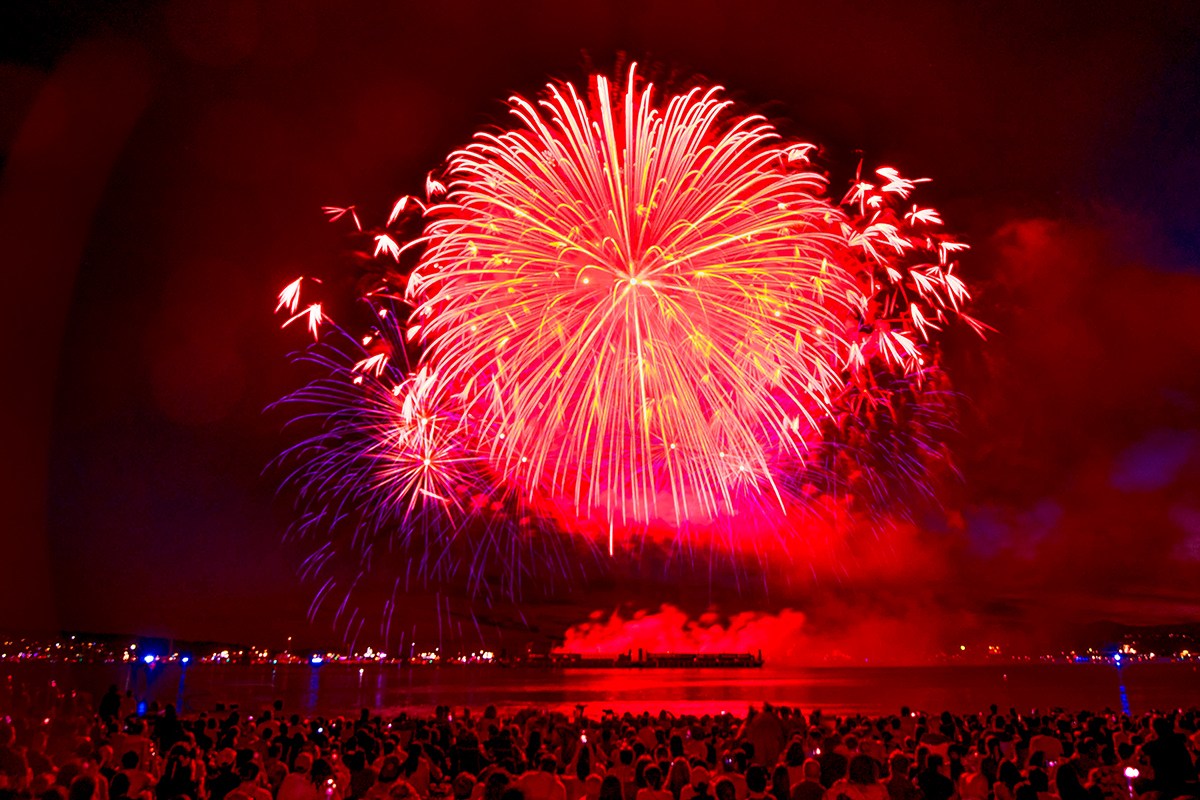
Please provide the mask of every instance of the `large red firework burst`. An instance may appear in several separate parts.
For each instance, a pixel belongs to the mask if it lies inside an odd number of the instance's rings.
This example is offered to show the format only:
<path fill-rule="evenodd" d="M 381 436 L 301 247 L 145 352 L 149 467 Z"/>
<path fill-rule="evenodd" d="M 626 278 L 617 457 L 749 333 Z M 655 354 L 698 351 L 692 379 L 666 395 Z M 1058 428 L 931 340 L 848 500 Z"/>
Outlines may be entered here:
<path fill-rule="evenodd" d="M 597 75 L 583 95 L 570 83 L 552 84 L 537 102 L 512 97 L 513 127 L 480 133 L 427 180 L 425 198 L 401 197 L 382 227 L 365 231 L 354 207 L 325 209 L 374 239 L 374 256 L 391 264 L 363 297 L 378 316 L 366 337 L 341 331 L 356 347 L 324 351 L 328 376 L 293 398 L 335 421 L 291 451 L 301 462 L 294 475 L 310 510 L 352 507 L 375 534 L 429 548 L 430 534 L 408 534 L 415 518 L 455 532 L 483 508 L 516 503 L 525 522 L 540 513 L 570 530 L 656 525 L 679 533 L 769 507 L 781 514 L 838 493 L 879 501 L 895 480 L 921 485 L 932 453 L 938 453 L 946 405 L 930 338 L 956 318 L 982 332 L 983 326 L 962 312 L 970 296 L 955 263 L 965 246 L 943 235 L 940 214 L 911 201 L 918 183 L 885 166 L 858 178 L 840 203 L 828 199 L 826 178 L 813 168 L 814 145 L 784 140 L 764 117 L 739 115 L 717 87 L 661 98 L 631 70 L 623 90 Z M 328 320 L 318 303 L 301 310 L 299 280 L 283 290 L 279 307 L 320 337 Z M 489 543 L 504 540 L 488 522 Z"/>

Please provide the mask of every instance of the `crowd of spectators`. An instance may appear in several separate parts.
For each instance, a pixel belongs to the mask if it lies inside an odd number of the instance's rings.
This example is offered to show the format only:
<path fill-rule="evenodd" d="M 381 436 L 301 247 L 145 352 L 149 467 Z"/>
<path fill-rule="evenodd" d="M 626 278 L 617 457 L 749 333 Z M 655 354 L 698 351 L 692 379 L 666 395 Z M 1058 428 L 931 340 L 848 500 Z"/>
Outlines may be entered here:
<path fill-rule="evenodd" d="M 1063 711 L 1022 713 L 993 707 L 980 713 L 927 715 L 903 709 L 895 715 L 846 717 L 765 705 L 745 715 L 599 714 L 532 709 L 508 711 L 438 708 L 429 714 L 402 713 L 388 719 L 365 710 L 350 718 L 301 717 L 278 703 L 253 713 L 233 708 L 180 716 L 174 706 L 139 705 L 114 687 L 96 702 L 84 695 L 51 687 L 37 695 L 13 695 L 12 707 L 0 714 L 0 800 L 552 800 L 1116 800 L 1197 797 L 1197 753 L 1200 748 L 1200 710 L 1138 715 Z"/>

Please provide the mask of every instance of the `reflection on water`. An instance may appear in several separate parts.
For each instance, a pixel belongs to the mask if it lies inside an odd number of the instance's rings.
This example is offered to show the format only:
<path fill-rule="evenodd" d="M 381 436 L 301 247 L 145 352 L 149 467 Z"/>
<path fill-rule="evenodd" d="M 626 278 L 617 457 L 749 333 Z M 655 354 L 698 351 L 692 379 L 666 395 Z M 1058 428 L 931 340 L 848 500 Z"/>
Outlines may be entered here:
<path fill-rule="evenodd" d="M 1120 703 L 1121 711 L 1126 714 L 1130 714 L 1131 712 L 1128 695 L 1121 666 L 1119 662 L 1116 667 L 1117 677 L 1119 687 Z"/>
<path fill-rule="evenodd" d="M 788 668 L 769 665 L 761 669 L 692 670 L 669 669 L 559 670 L 487 666 L 411 668 L 388 665 L 353 666 L 263 665 L 80 665 L 0 664 L 0 674 L 11 673 L 17 681 L 57 680 L 99 696 L 112 682 L 146 699 L 175 703 L 184 713 L 210 709 L 219 703 L 257 710 L 280 698 L 288 709 L 306 713 L 354 713 L 364 705 L 385 713 L 429 709 L 438 704 L 477 707 L 493 704 L 502 707 L 535 705 L 569 709 L 582 702 L 593 712 L 669 708 L 679 713 L 743 713 L 748 705 L 765 701 L 833 712 L 893 712 L 903 704 L 926 710 L 978 711 L 993 703 L 1003 708 L 1112 708 L 1134 713 L 1154 708 L 1200 705 L 1200 682 L 1196 667 L 1185 664 L 1135 664 L 1118 668 L 1101 665 L 1012 665 L 991 667 L 837 668 Z"/>
<path fill-rule="evenodd" d="M 319 697 L 321 669 L 317 667 L 310 667 L 308 685 L 303 704 L 303 709 L 307 712 L 311 713 L 318 708 L 317 702 Z"/>
<path fill-rule="evenodd" d="M 188 672 L 188 667 L 184 665 L 179 668 L 179 676 L 176 691 L 176 696 L 174 702 L 177 708 L 181 708 L 184 701 L 187 696 L 186 680 Z"/>

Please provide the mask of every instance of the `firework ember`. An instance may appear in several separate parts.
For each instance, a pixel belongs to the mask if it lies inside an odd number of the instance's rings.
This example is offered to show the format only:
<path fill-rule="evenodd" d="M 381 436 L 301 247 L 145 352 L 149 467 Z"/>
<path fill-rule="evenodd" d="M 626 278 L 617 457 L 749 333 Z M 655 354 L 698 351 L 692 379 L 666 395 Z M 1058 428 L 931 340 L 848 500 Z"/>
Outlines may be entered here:
<path fill-rule="evenodd" d="M 963 314 L 970 297 L 955 258 L 967 246 L 944 235 L 941 215 L 911 198 L 920 183 L 887 166 L 858 176 L 840 202 L 830 201 L 814 144 L 785 140 L 764 117 L 740 115 L 716 86 L 663 98 L 631 69 L 623 90 L 596 76 L 582 94 L 570 83 L 552 84 L 538 101 L 512 97 L 513 127 L 480 133 L 427 178 L 425 201 L 403 196 L 377 230 L 353 206 L 325 208 L 331 220 L 348 220 L 385 271 L 363 296 L 375 313 L 371 335 L 356 338 L 335 327 L 299 279 L 282 290 L 278 309 L 322 337 L 322 324 L 363 347 L 320 341 L 325 377 L 293 397 L 330 425 L 292 451 L 300 463 L 293 477 L 310 512 L 321 518 L 352 506 L 366 530 L 410 529 L 414 518 L 441 525 L 449 538 L 491 497 L 507 497 L 567 533 L 658 526 L 684 538 L 699 527 L 772 508 L 781 518 L 831 496 L 866 508 L 883 500 L 896 482 L 922 486 L 931 463 L 942 458 L 950 389 L 936 367 L 935 335 L 959 319 L 983 333 L 983 324 Z"/>

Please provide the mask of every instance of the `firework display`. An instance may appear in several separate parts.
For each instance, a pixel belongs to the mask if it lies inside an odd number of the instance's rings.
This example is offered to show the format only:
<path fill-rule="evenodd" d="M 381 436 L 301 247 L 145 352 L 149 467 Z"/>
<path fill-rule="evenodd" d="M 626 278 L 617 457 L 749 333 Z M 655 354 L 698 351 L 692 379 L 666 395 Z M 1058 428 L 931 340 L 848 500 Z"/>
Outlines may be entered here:
<path fill-rule="evenodd" d="M 841 199 L 831 199 L 815 145 L 785 140 L 763 116 L 741 115 L 717 86 L 664 97 L 631 69 L 622 88 L 597 75 L 582 93 L 572 83 L 552 83 L 537 101 L 511 98 L 512 126 L 479 133 L 426 180 L 424 198 L 403 196 L 376 229 L 353 207 L 328 207 L 325 213 L 367 239 L 376 267 L 360 299 L 370 313 L 362 331 L 335 323 L 323 309 L 325 286 L 303 277 L 282 290 L 277 311 L 318 340 L 301 355 L 320 375 L 284 402 L 305 431 L 284 457 L 300 508 L 299 529 L 329 538 L 308 562 L 315 573 L 341 547 L 360 574 L 376 570 L 379 550 L 393 552 L 421 578 L 473 575 L 476 587 L 493 586 L 490 569 L 512 573 L 519 551 L 565 560 L 554 540 L 601 533 L 600 550 L 620 548 L 625 532 L 655 527 L 683 540 L 743 514 L 777 514 L 782 542 L 805 532 L 788 517 L 829 498 L 867 513 L 902 484 L 920 491 L 932 462 L 943 460 L 949 386 L 938 368 L 934 336 L 958 320 L 982 334 L 986 326 L 963 313 L 970 296 L 955 259 L 967 246 L 944 234 L 940 214 L 912 200 L 919 183 L 890 167 L 862 170 Z M 348 595 L 359 578 L 327 579 L 319 595 Z"/>

